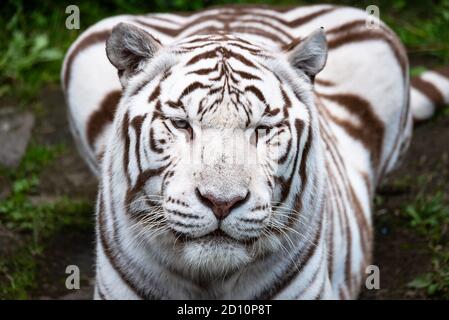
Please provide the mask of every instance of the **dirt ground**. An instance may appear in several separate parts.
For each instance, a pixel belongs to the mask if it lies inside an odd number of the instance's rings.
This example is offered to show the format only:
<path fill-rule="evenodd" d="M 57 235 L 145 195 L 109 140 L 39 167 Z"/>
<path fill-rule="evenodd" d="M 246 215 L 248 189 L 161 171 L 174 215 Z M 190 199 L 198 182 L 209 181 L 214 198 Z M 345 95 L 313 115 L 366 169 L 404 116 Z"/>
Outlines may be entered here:
<path fill-rule="evenodd" d="M 374 263 L 381 269 L 380 290 L 363 290 L 360 299 L 417 299 L 426 298 L 425 294 L 408 288 L 406 284 L 419 275 L 429 270 L 431 266 L 431 256 L 426 245 L 426 241 L 407 226 L 407 221 L 398 214 L 402 207 L 415 199 L 419 186 L 413 185 L 398 187 L 396 182 L 400 179 L 425 175 L 431 175 L 431 188 L 449 180 L 448 166 L 449 142 L 449 117 L 441 117 L 416 128 L 410 151 L 402 166 L 382 184 L 378 191 L 383 199 L 383 204 L 375 206 L 375 240 Z M 92 220 L 92 226 L 85 231 L 65 229 L 50 241 L 38 263 L 38 287 L 30 294 L 33 299 L 89 299 L 92 295 L 94 269 L 94 226 Z M 45 196 L 65 195 L 86 198 L 93 203 L 95 198 L 97 183 L 76 151 L 67 124 L 63 95 L 58 87 L 46 89 L 42 94 L 41 101 L 44 114 L 37 117 L 33 136 L 40 143 L 64 143 L 67 147 L 65 152 L 45 170 L 41 177 L 40 193 Z M 65 269 L 67 265 L 78 265 L 81 272 L 81 290 L 69 291 L 65 288 Z"/>
<path fill-rule="evenodd" d="M 428 240 L 417 235 L 416 231 L 408 227 L 409 221 L 399 214 L 405 205 L 412 203 L 419 194 L 432 195 L 439 191 L 447 195 L 449 191 L 449 186 L 447 182 L 449 178 L 449 117 L 438 117 L 438 118 L 415 127 L 412 143 L 406 158 L 402 164 L 378 189 L 378 193 L 384 200 L 382 204 L 375 207 L 374 222 L 376 232 L 375 237 L 374 264 L 379 266 L 381 273 L 381 289 L 373 291 L 364 291 L 361 296 L 362 299 L 420 299 L 427 298 L 423 292 L 408 289 L 407 284 L 416 277 L 431 270 L 431 256 L 427 244 Z M 424 177 L 427 183 L 420 183 L 419 177 Z"/>

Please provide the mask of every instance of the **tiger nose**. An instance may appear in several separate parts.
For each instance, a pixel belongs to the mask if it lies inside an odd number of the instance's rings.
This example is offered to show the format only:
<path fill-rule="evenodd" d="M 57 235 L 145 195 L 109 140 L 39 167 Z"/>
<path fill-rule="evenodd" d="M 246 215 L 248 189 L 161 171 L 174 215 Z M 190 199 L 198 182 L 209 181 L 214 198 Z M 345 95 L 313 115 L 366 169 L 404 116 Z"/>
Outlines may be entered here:
<path fill-rule="evenodd" d="M 249 190 L 245 196 L 236 196 L 229 200 L 220 199 L 211 194 L 207 193 L 203 195 L 197 187 L 195 190 L 197 196 L 202 203 L 211 209 L 218 220 L 222 220 L 228 216 L 232 210 L 244 204 L 249 198 Z"/>

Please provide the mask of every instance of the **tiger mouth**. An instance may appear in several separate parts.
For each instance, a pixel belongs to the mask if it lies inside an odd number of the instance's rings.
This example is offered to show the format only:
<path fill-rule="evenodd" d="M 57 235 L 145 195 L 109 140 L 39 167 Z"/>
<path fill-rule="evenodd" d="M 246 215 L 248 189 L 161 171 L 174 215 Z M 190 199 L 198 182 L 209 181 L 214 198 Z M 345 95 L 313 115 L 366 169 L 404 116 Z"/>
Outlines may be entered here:
<path fill-rule="evenodd" d="M 240 241 L 230 236 L 226 233 L 220 229 L 216 229 L 216 230 L 210 233 L 199 238 L 197 239 L 203 240 L 201 239 L 210 240 L 221 242 L 239 242 L 240 244 Z"/>
<path fill-rule="evenodd" d="M 193 242 L 211 242 L 220 243 L 227 244 L 225 243 L 233 244 L 231 243 L 238 244 L 248 246 L 253 244 L 258 238 L 236 239 L 232 237 L 220 229 L 213 230 L 214 231 L 202 236 L 198 237 L 193 237 L 186 234 L 174 231 L 176 238 L 180 241 L 184 243 Z"/>

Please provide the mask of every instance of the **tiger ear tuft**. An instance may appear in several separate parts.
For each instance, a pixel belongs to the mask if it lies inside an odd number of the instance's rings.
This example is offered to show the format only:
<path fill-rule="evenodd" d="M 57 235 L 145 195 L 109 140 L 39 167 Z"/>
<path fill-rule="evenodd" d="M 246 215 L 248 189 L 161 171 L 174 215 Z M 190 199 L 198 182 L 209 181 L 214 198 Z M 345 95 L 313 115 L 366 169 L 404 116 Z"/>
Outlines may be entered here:
<path fill-rule="evenodd" d="M 301 41 L 295 41 L 287 47 L 288 60 L 293 67 L 302 71 L 308 76 L 313 79 L 315 75 L 323 69 L 326 63 L 328 49 L 324 29 L 320 28 Z"/>
<path fill-rule="evenodd" d="M 106 53 L 109 60 L 118 70 L 121 76 L 126 78 L 133 74 L 141 68 L 143 64 L 153 58 L 156 53 L 161 47 L 160 42 L 143 29 L 128 23 L 120 23 L 113 28 L 110 36 L 106 42 Z"/>

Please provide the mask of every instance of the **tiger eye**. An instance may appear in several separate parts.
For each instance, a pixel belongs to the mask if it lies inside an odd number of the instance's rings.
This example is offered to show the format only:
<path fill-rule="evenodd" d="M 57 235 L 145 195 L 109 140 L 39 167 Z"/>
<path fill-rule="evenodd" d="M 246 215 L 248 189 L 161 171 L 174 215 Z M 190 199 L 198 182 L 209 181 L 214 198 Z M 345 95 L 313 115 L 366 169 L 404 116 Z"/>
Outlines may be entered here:
<path fill-rule="evenodd" d="M 171 120 L 174 126 L 179 129 L 188 129 L 190 127 L 189 123 L 185 120 L 178 119 L 174 119 L 172 120 Z"/>
<path fill-rule="evenodd" d="M 171 119 L 171 121 L 174 127 L 180 130 L 186 130 L 188 134 L 189 140 L 192 139 L 193 139 L 194 135 L 193 129 L 190 125 L 188 121 L 180 119 Z"/>

